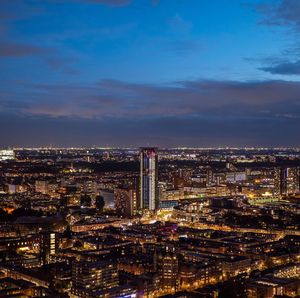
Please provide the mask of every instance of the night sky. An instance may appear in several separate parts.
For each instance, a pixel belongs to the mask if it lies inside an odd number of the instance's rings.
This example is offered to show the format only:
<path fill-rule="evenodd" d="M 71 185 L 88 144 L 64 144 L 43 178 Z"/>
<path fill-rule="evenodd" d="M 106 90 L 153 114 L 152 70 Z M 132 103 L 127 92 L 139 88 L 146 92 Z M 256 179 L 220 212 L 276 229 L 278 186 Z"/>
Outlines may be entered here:
<path fill-rule="evenodd" d="M 190 146 L 194 147 L 231 146 L 299 146 L 300 140 L 300 0 L 105 0 L 0 0 L 0 147 L 15 146 L 121 146 L 132 147 L 150 145 L 165 147 Z"/>

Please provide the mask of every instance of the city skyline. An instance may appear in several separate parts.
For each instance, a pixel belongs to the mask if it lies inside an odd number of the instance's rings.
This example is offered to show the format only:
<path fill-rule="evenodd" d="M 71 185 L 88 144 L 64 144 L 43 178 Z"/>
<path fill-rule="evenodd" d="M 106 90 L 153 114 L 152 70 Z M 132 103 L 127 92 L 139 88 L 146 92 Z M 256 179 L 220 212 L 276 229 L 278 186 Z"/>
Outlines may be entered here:
<path fill-rule="evenodd" d="M 248 147 L 256 146 L 271 147 L 300 146 L 296 137 L 300 123 L 299 97 L 300 91 L 299 75 L 300 71 L 299 55 L 300 3 L 294 0 L 282 0 L 228 1 L 112 0 L 69 0 L 63 1 L 5 0 L 0 3 L 0 68 L 0 125 L 2 129 L 0 147 L 24 147 L 41 146 L 68 147 L 134 147 L 147 146 L 170 147 Z"/>
<path fill-rule="evenodd" d="M 143 147 L 138 150 L 129 149 L 79 148 L 41 148 L 0 150 L 0 288 L 2 297 L 113 298 L 127 297 L 136 298 L 217 298 L 239 297 L 258 298 L 300 297 L 300 149 L 215 149 L 211 150 L 193 149 L 168 149 Z"/>

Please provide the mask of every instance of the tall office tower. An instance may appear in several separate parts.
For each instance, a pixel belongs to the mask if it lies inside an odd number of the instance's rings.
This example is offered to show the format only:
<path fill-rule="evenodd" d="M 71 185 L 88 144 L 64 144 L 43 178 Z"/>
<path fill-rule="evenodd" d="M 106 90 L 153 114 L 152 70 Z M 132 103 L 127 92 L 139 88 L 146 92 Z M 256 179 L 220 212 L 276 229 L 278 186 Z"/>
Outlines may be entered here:
<path fill-rule="evenodd" d="M 158 159 L 157 148 L 144 147 L 140 149 L 140 207 L 143 212 L 148 212 L 146 211 L 155 212 L 158 208 L 159 203 L 158 186 Z"/>
<path fill-rule="evenodd" d="M 287 195 L 291 194 L 298 193 L 300 189 L 300 181 L 299 168 L 297 167 L 294 167 L 290 168 L 279 168 L 275 170 L 275 185 L 276 193 L 277 193 L 281 195 Z"/>
<path fill-rule="evenodd" d="M 113 289 L 119 285 L 119 280 L 117 264 L 115 261 L 107 260 L 98 260 L 100 261 L 88 262 L 89 261 L 74 262 L 72 265 L 72 294 L 77 297 L 109 297 L 111 296 L 106 296 L 101 292 Z"/>
<path fill-rule="evenodd" d="M 293 167 L 291 168 L 287 168 L 283 169 L 283 177 L 285 186 L 284 191 L 285 189 L 285 194 L 294 194 L 299 192 L 299 168 L 297 167 Z"/>
<path fill-rule="evenodd" d="M 280 171 L 280 191 L 281 195 L 287 195 L 288 193 L 288 181 L 289 169 L 287 168 L 281 168 Z"/>

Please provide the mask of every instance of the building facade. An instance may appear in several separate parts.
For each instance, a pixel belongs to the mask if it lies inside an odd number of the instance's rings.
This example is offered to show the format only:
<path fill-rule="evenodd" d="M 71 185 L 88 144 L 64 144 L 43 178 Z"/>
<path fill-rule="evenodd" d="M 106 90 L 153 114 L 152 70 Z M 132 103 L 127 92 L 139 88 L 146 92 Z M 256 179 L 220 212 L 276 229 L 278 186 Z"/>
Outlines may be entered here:
<path fill-rule="evenodd" d="M 116 188 L 114 192 L 115 203 L 115 207 L 118 213 L 130 217 L 136 215 L 138 210 L 137 197 L 137 193 L 136 189 L 132 188 Z"/>
<path fill-rule="evenodd" d="M 149 211 L 154 213 L 158 208 L 159 204 L 158 187 L 158 159 L 157 148 L 143 147 L 140 151 L 140 206 L 142 211 L 145 212 Z"/>

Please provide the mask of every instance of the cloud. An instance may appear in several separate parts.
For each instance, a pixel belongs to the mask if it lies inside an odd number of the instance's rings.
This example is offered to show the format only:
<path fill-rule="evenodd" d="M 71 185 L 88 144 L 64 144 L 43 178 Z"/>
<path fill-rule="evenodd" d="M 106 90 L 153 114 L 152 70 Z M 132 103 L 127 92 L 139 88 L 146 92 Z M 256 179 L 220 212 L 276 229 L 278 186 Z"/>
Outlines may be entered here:
<path fill-rule="evenodd" d="M 6 59 L 7 58 L 22 58 L 26 57 L 31 56 L 35 58 L 40 58 L 50 69 L 54 70 L 58 70 L 70 74 L 74 74 L 78 72 L 74 69 L 73 70 L 72 64 L 77 60 L 71 57 L 65 57 L 59 56 L 56 49 L 37 46 L 36 45 L 22 44 L 7 42 L 0 42 L 0 58 Z"/>
<path fill-rule="evenodd" d="M 260 67 L 259 69 L 272 74 L 291 75 L 300 75 L 300 60 L 293 62 L 288 61 L 277 64 L 264 67 Z"/>
<path fill-rule="evenodd" d="M 103 80 L 97 83 L 88 85 L 69 84 L 65 85 L 31 85 L 21 95 L 28 98 L 26 106 L 19 109 L 19 114 L 55 117 L 71 117 L 87 119 L 102 119 L 108 117 L 119 119 L 134 118 L 139 119 L 157 117 L 198 117 L 215 119 L 224 118 L 264 118 L 269 119 L 281 114 L 287 114 L 296 116 L 300 115 L 299 97 L 300 91 L 300 83 L 285 81 L 251 81 L 247 82 L 233 81 L 215 81 L 207 80 L 172 82 L 164 85 L 137 84 L 112 80 Z"/>
<path fill-rule="evenodd" d="M 6 115 L 0 114 L 0 126 L 6 128 L 3 132 L 0 142 L 1 146 L 44 146 L 48 145 L 59 146 L 112 146 L 137 147 L 145 145 L 156 145 L 160 147 L 193 146 L 207 147 L 218 146 L 295 146 L 299 145 L 296 137 L 300 123 L 298 119 L 273 118 L 270 122 L 260 118 L 255 121 L 251 119 L 210 119 L 198 117 L 159 117 L 140 119 L 131 118 L 125 119 L 108 118 L 100 119 L 59 118 L 45 117 L 26 117 L 19 115 Z"/>
<path fill-rule="evenodd" d="M 34 55 L 45 54 L 53 52 L 53 49 L 36 46 L 34 45 L 22 44 L 7 42 L 0 42 L 0 57 L 18 57 L 29 56 Z"/>
<path fill-rule="evenodd" d="M 279 75 L 300 75 L 300 59 L 299 61 L 300 53 L 300 49 L 298 45 L 291 47 L 285 49 L 278 55 L 262 58 L 246 58 L 246 61 L 253 62 L 257 62 L 263 65 L 256 69 L 272 74 Z"/>
<path fill-rule="evenodd" d="M 276 26 L 286 31 L 292 38 L 292 47 L 290 44 L 286 46 L 285 50 L 273 57 L 269 57 L 261 59 L 256 59 L 263 65 L 257 69 L 271 74 L 288 75 L 300 75 L 300 62 L 299 58 L 300 54 L 299 44 L 300 22 L 300 0 L 278 0 L 274 1 L 263 2 L 255 6 L 256 9 L 262 16 L 261 24 L 269 26 Z"/>
<path fill-rule="evenodd" d="M 262 21 L 263 24 L 268 25 L 287 26 L 291 26 L 298 30 L 300 29 L 300 1 L 296 0 L 282 0 L 278 1 L 274 1 L 271 5 L 270 3 L 257 5 L 256 7 L 258 11 L 264 15 L 264 19 Z"/>
<path fill-rule="evenodd" d="M 202 80 L 171 82 L 167 84 L 140 84 L 110 80 L 103 80 L 93 84 L 57 84 L 29 84 L 18 82 L 18 88 L 11 91 L 10 86 L 5 92 L 5 85 L 1 86 L 0 99 L 0 126 L 7 127 L 1 140 L 2 144 L 13 145 L 43 145 L 52 143 L 58 145 L 108 145 L 137 146 L 149 143 L 161 146 L 198 146 L 235 145 L 239 146 L 250 145 L 294 145 L 298 142 L 295 136 L 300 125 L 300 106 L 299 102 L 300 82 L 288 81 L 224 81 Z"/>

